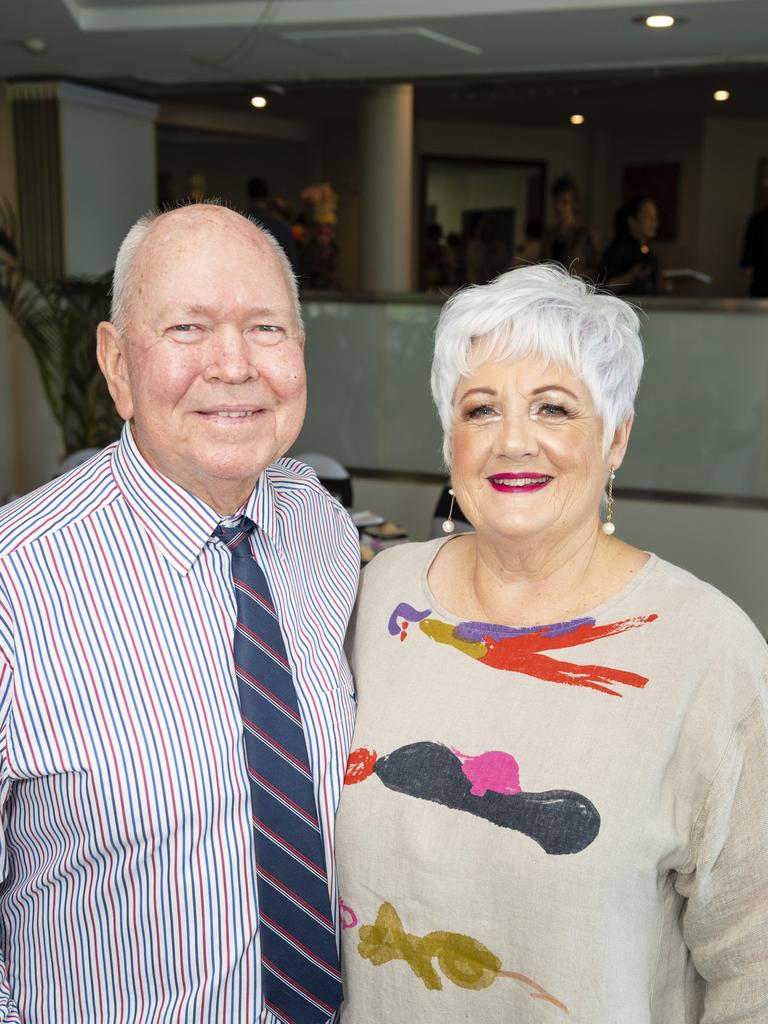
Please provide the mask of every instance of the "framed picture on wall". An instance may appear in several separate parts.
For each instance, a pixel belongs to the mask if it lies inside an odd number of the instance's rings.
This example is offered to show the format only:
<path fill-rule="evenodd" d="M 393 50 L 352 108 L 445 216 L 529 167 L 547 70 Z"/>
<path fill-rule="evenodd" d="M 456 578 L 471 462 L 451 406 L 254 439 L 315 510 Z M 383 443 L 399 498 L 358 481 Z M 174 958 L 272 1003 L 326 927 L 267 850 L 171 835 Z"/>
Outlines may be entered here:
<path fill-rule="evenodd" d="M 676 242 L 678 229 L 678 192 L 681 164 L 677 162 L 665 163 L 634 165 L 625 165 L 623 169 L 622 196 L 624 202 L 636 196 L 646 197 L 655 200 L 659 213 L 659 227 L 656 238 L 660 242 Z"/>

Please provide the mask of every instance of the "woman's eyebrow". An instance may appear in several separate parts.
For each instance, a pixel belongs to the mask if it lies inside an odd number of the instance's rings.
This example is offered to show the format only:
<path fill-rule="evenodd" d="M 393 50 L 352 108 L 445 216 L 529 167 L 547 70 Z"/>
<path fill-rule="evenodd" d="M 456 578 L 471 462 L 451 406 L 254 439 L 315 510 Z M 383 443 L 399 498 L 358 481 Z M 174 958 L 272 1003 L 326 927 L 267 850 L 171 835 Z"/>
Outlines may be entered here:
<path fill-rule="evenodd" d="M 539 387 L 530 392 L 534 395 L 538 395 L 545 392 L 554 390 L 562 392 L 568 395 L 578 402 L 578 396 L 569 389 L 561 385 L 553 384 Z"/>
<path fill-rule="evenodd" d="M 461 394 L 459 398 L 463 399 L 474 394 L 479 394 L 495 396 L 497 393 L 495 389 L 489 386 L 482 387 L 478 387 L 472 388 Z"/>

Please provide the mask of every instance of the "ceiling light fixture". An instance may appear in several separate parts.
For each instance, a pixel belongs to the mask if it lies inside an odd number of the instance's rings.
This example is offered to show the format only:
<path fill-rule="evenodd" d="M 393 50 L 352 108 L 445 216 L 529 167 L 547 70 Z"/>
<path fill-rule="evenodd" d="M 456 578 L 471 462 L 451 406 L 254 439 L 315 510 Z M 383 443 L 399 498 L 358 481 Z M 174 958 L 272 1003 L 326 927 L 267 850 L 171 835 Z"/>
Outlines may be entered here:
<path fill-rule="evenodd" d="M 645 25 L 650 28 L 663 29 L 674 27 L 676 20 L 672 15 L 659 15 L 652 15 L 645 18 Z"/>
<path fill-rule="evenodd" d="M 255 95 L 250 98 L 250 103 L 254 108 L 261 109 L 265 108 L 267 105 L 267 100 L 265 96 L 259 95 Z"/>
<path fill-rule="evenodd" d="M 722 89 L 720 90 L 716 90 L 713 94 L 713 98 L 715 101 L 722 102 L 726 101 L 730 99 L 730 91 Z"/>
<path fill-rule="evenodd" d="M 570 116 L 569 120 L 572 125 L 581 125 L 585 123 L 585 115 L 577 113 Z"/>

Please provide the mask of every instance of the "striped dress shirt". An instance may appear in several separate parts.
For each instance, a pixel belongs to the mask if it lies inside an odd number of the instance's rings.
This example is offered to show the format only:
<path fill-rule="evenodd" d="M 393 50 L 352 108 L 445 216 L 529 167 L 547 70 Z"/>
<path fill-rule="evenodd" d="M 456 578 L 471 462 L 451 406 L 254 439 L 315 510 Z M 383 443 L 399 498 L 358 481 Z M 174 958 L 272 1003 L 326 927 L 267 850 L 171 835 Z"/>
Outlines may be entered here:
<path fill-rule="evenodd" d="M 236 606 L 227 547 L 211 537 L 221 518 L 209 507 L 147 466 L 126 427 L 120 441 L 72 472 L 0 511 L 0 1021 L 39 1024 L 278 1023 L 263 1010 L 254 853 L 233 652 Z M 278 608 L 305 728 L 329 873 L 331 907 L 337 908 L 332 828 L 352 731 L 354 708 L 351 678 L 341 645 L 358 582 L 358 538 L 344 510 L 323 491 L 310 468 L 284 458 L 264 471 L 243 512 L 257 524 L 253 544 Z"/>

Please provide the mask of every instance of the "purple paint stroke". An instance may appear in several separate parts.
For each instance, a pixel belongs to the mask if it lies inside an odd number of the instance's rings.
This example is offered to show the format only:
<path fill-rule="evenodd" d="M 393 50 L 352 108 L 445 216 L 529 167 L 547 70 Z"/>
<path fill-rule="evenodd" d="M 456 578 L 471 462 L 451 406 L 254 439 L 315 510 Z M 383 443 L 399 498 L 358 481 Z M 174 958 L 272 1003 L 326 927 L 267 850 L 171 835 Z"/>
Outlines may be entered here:
<path fill-rule="evenodd" d="M 582 625 L 595 625 L 595 618 L 586 617 L 559 623 L 517 628 L 481 622 L 472 621 L 460 623 L 455 629 L 455 636 L 462 641 L 471 642 L 483 642 L 487 636 L 496 641 L 536 633 L 548 638 L 556 638 L 578 630 Z"/>
<path fill-rule="evenodd" d="M 396 607 L 390 617 L 388 623 L 388 631 L 390 635 L 395 636 L 399 635 L 401 631 L 401 627 L 398 622 L 399 617 L 408 621 L 417 622 L 427 618 L 431 613 L 431 608 L 424 611 L 418 611 L 407 603 L 401 602 Z"/>

